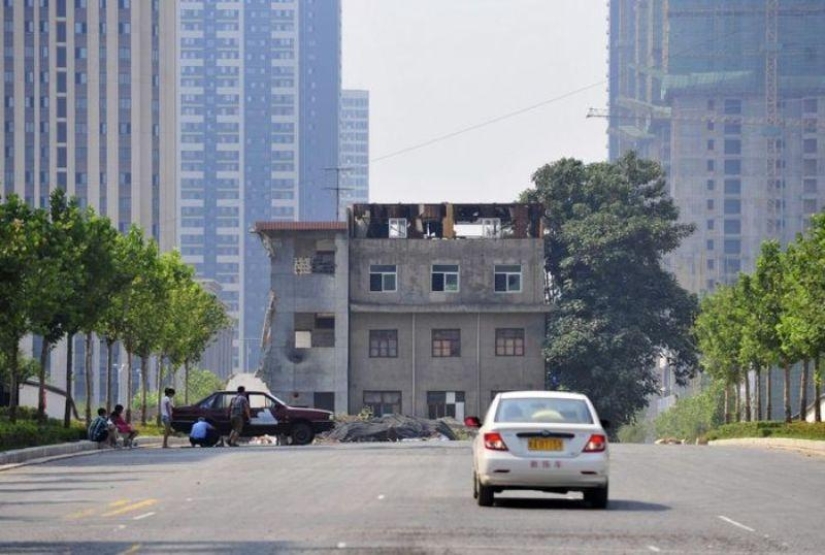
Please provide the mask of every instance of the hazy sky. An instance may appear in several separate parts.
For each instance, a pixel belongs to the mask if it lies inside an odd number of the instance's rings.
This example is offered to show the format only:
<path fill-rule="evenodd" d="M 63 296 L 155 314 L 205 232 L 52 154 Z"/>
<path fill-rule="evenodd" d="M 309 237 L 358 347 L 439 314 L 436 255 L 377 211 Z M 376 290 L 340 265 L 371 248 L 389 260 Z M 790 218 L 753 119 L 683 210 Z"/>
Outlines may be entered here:
<path fill-rule="evenodd" d="M 375 202 L 511 202 L 530 185 L 531 174 L 541 166 L 566 156 L 592 162 L 606 159 L 606 119 L 585 119 L 588 107 L 605 108 L 607 100 L 607 0 L 343 0 L 343 87 L 368 89 L 370 93 L 370 201 Z M 472 127 L 476 128 L 442 140 L 435 140 Z M 484 125 L 490 121 L 520 111 L 524 112 Z"/>

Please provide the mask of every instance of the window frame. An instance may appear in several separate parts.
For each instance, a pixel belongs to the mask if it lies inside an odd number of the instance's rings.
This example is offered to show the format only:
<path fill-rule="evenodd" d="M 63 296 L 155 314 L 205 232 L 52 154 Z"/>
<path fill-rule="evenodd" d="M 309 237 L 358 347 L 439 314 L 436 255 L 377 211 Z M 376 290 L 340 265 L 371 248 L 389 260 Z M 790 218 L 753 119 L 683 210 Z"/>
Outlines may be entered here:
<path fill-rule="evenodd" d="M 373 409 L 373 416 L 382 416 L 383 414 L 403 414 L 403 404 L 402 406 L 403 397 L 400 390 L 363 390 L 362 395 L 362 407 L 365 408 L 369 407 L 371 408 L 376 404 L 383 409 L 383 408 L 386 404 L 398 409 L 397 413 L 394 410 L 388 413 L 383 411 L 379 414 Z M 367 402 L 367 396 L 379 395 L 381 399 L 377 402 Z M 397 395 L 397 403 L 386 398 L 391 396 L 396 397 Z"/>
<path fill-rule="evenodd" d="M 494 293 L 521 293 L 523 290 L 523 265 L 520 263 L 516 264 L 494 264 Z M 511 278 L 518 275 L 518 288 L 516 289 L 511 288 L 510 283 Z M 499 289 L 498 282 L 499 276 L 504 276 L 504 289 Z M 512 270 L 516 265 L 519 268 L 518 273 Z"/>
<path fill-rule="evenodd" d="M 368 346 L 368 354 L 369 358 L 398 358 L 398 329 L 369 329 Z"/>
<path fill-rule="evenodd" d="M 448 329 L 431 329 L 431 354 L 432 358 L 461 358 L 461 330 L 456 328 Z"/>
<path fill-rule="evenodd" d="M 500 357 L 521 357 L 525 356 L 525 328 L 495 328 L 495 356 Z"/>
<path fill-rule="evenodd" d="M 456 293 L 460 292 L 460 264 L 433 264 L 431 267 L 431 291 L 435 292 Z M 448 277 L 454 277 L 454 288 L 448 288 Z M 440 276 L 440 289 L 436 289 L 436 276 Z M 449 268 L 456 268 L 453 270 L 447 269 Z"/>
<path fill-rule="evenodd" d="M 370 264 L 369 269 L 369 292 L 397 292 L 398 288 L 398 277 L 397 279 L 398 269 L 396 264 Z M 379 276 L 380 284 L 380 288 L 374 288 L 374 276 Z M 390 276 L 392 276 L 392 288 L 389 288 L 386 280 Z M 392 267 L 392 271 L 388 270 Z"/>

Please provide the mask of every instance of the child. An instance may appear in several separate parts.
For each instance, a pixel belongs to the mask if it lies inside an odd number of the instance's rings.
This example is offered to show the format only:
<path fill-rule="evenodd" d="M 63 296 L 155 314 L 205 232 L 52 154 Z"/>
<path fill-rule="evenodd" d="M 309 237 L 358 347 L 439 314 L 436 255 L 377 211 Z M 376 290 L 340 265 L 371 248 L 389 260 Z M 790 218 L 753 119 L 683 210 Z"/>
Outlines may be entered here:
<path fill-rule="evenodd" d="M 138 433 L 138 432 L 125 421 L 122 416 L 123 406 L 117 403 L 110 417 L 110 419 L 113 423 L 118 433 L 123 436 L 123 446 L 131 448 L 136 445 L 134 439 Z"/>

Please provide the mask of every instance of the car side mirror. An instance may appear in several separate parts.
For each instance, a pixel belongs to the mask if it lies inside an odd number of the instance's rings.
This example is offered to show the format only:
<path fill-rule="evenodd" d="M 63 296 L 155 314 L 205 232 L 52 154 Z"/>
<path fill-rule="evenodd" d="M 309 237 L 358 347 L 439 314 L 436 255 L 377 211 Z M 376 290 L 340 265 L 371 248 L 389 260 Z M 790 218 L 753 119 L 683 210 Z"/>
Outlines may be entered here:
<path fill-rule="evenodd" d="M 482 424 L 480 420 L 477 416 L 467 416 L 464 420 L 464 425 L 468 427 L 476 428 L 480 428 Z"/>
<path fill-rule="evenodd" d="M 610 420 L 602 419 L 601 418 L 600 422 L 603 429 L 609 429 L 611 426 Z"/>

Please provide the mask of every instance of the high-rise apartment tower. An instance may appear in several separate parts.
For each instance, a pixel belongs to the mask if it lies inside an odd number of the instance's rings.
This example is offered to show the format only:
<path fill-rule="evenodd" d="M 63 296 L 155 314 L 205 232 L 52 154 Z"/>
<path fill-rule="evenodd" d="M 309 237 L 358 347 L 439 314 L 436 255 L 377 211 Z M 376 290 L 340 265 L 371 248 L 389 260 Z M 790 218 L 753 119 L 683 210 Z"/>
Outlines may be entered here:
<path fill-rule="evenodd" d="M 166 250 L 172 249 L 176 241 L 175 178 L 175 61 L 175 2 L 155 0 L 3 0 L 0 5 L 3 89 L 0 141 L 0 191 L 5 195 L 15 193 L 34 207 L 46 207 L 51 190 L 60 188 L 109 219 L 122 232 L 132 224 L 138 224 Z M 52 384 L 65 387 L 65 343 L 52 352 Z M 97 399 L 105 371 L 105 353 L 95 352 L 101 363 L 93 388 Z M 85 397 L 84 373 L 78 371 L 74 391 L 79 398 Z M 84 354 L 76 348 L 76 369 Z"/>
<path fill-rule="evenodd" d="M 179 21 L 179 165 L 180 246 L 185 261 L 194 265 L 198 275 L 221 284 L 222 296 L 236 322 L 233 362 L 234 370 L 249 370 L 258 367 L 262 327 L 269 294 L 269 258 L 258 240 L 249 233 L 256 221 L 336 220 L 334 169 L 339 165 L 340 45 L 340 0 L 178 0 Z"/>
<path fill-rule="evenodd" d="M 712 291 L 717 284 L 734 282 L 740 272 L 752 272 L 763 241 L 777 238 L 784 246 L 807 227 L 811 215 L 821 210 L 825 201 L 825 47 L 825 2 L 812 0 L 610 0 L 610 26 L 609 152 L 613 161 L 631 148 L 644 157 L 661 161 L 666 171 L 671 194 L 681 211 L 682 220 L 695 223 L 697 230 L 667 262 L 683 286 L 697 293 Z"/>

